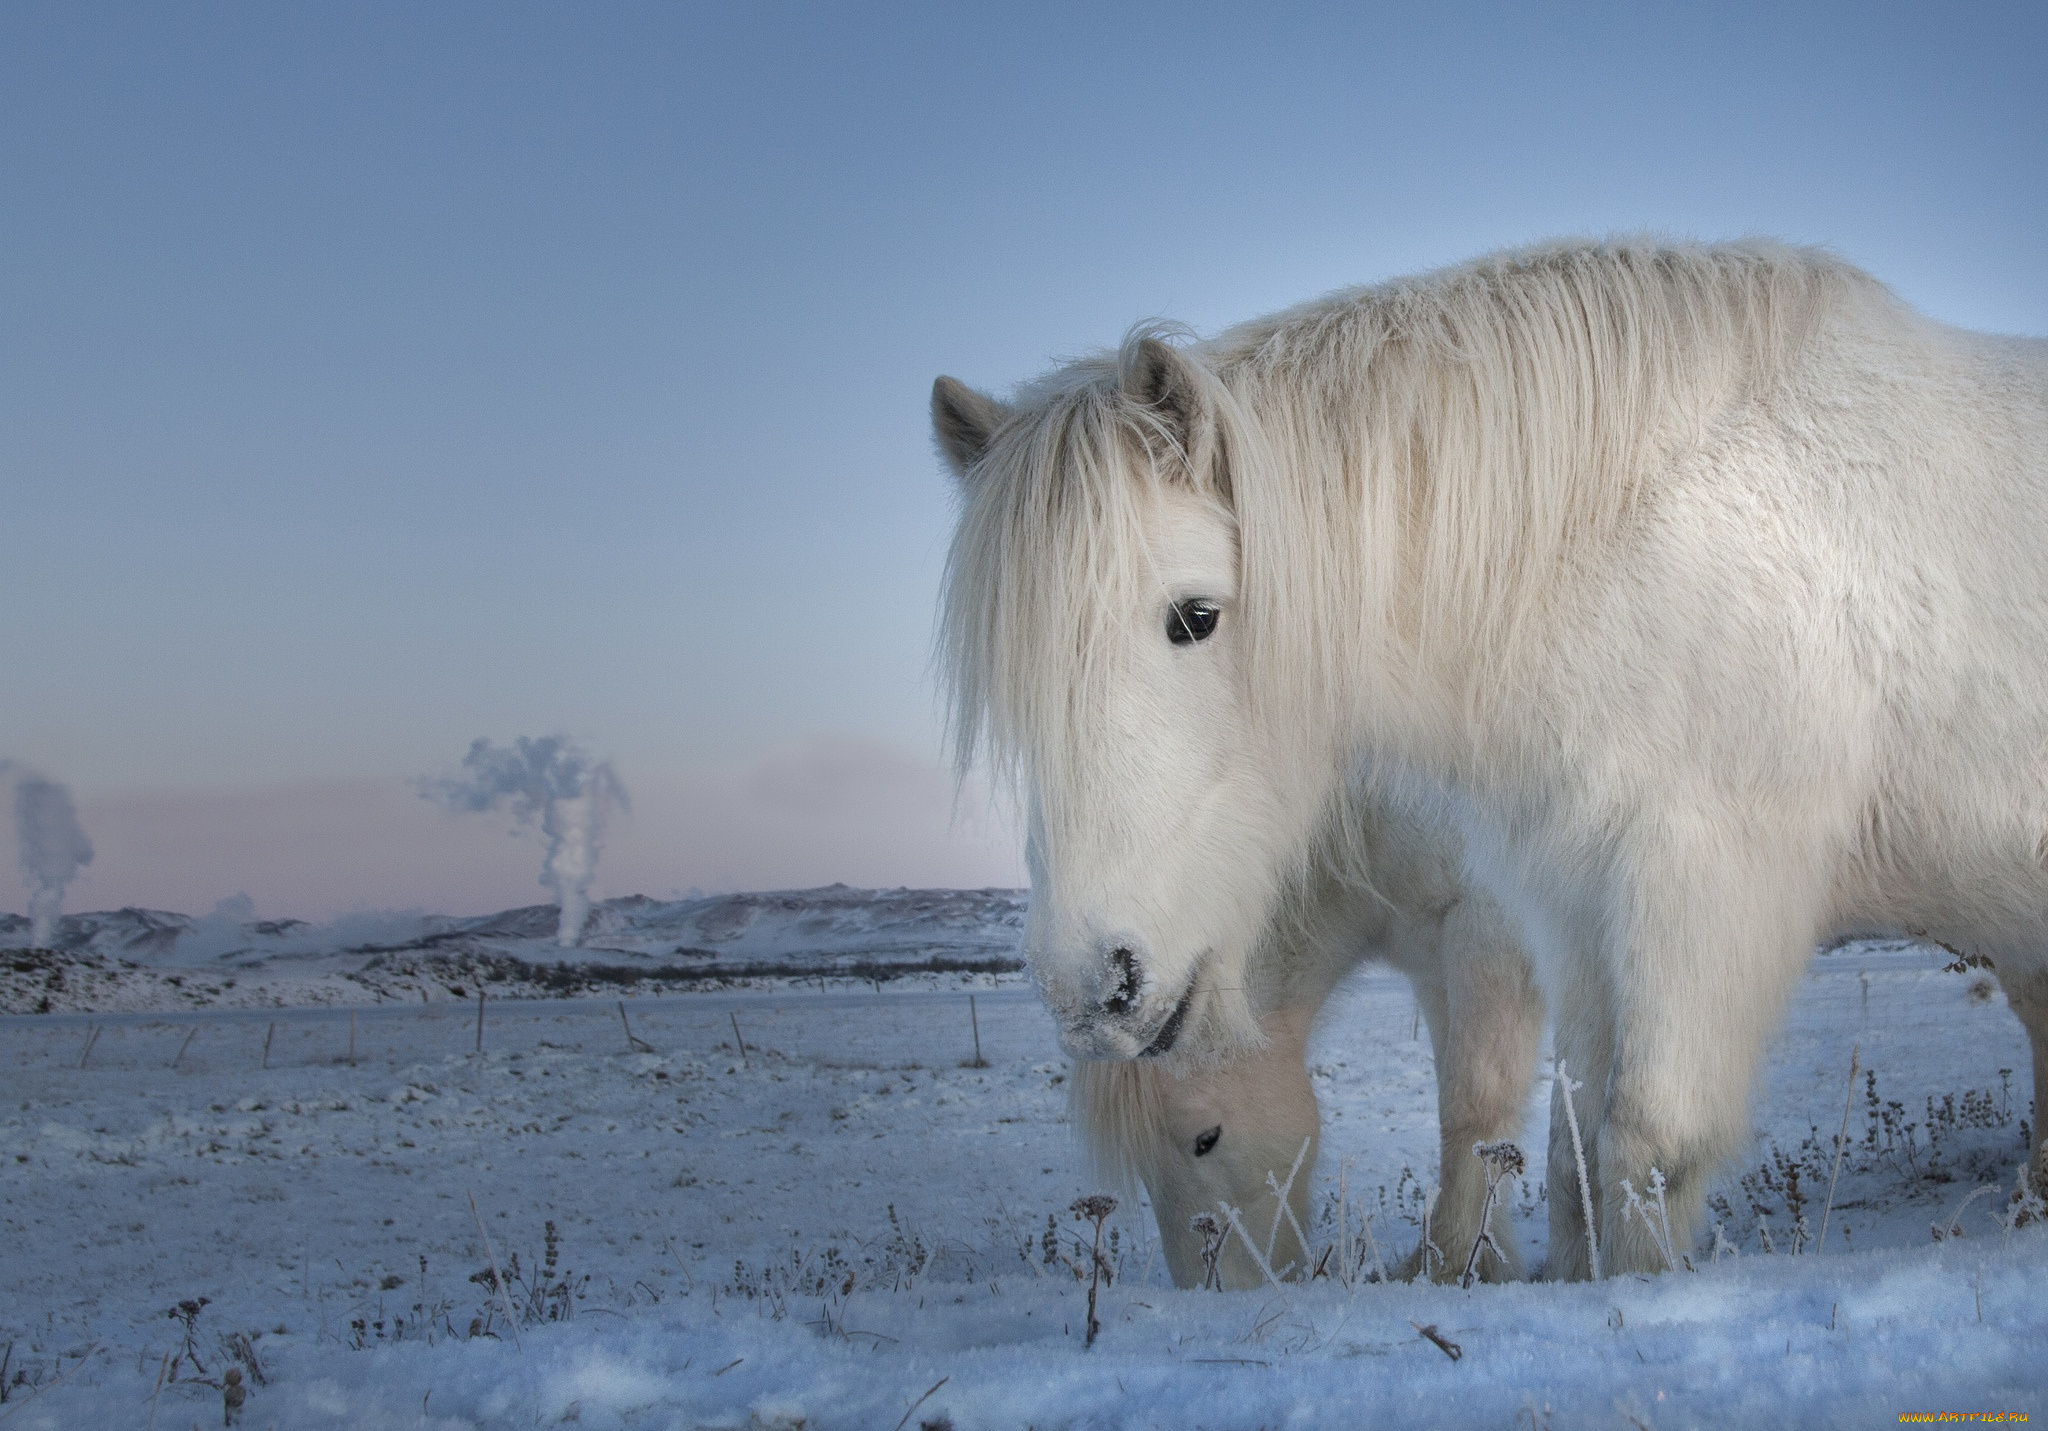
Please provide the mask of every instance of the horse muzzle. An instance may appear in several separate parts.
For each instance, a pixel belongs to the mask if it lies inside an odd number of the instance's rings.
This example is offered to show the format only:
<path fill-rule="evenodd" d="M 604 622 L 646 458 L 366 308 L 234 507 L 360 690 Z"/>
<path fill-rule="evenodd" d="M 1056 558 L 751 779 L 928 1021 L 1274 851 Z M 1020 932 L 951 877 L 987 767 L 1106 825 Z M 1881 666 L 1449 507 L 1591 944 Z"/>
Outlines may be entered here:
<path fill-rule="evenodd" d="M 1191 971 L 1176 997 L 1165 993 L 1147 972 L 1144 957 L 1132 941 L 1115 941 L 1101 954 L 1092 998 L 1064 999 L 1049 997 L 1059 1022 L 1062 1046 L 1074 1058 L 1093 1060 L 1121 1060 L 1163 1056 L 1172 1050 L 1185 1030 L 1194 1003 L 1197 975 Z"/>

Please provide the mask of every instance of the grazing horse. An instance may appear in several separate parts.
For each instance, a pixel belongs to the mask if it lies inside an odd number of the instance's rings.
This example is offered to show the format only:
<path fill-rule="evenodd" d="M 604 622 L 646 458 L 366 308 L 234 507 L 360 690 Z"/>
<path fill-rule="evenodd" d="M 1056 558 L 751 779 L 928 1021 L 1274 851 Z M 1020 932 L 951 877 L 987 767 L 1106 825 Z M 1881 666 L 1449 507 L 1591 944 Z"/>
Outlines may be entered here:
<path fill-rule="evenodd" d="M 1274 1239 L 1270 1270 L 1307 1272 L 1313 1251 L 1301 1245 L 1320 1117 L 1303 1056 L 1315 1013 L 1339 980 L 1365 960 L 1389 964 L 1408 977 L 1429 1030 L 1437 1075 L 1441 1148 L 1439 1189 L 1427 1226 L 1431 1254 L 1420 1243 L 1397 1275 L 1458 1279 L 1480 1231 L 1488 1184 L 1474 1147 L 1520 1136 L 1544 1019 L 1544 1006 L 1510 920 L 1488 895 L 1461 883 L 1452 834 L 1353 797 L 1297 884 L 1285 894 L 1242 970 L 1244 1011 L 1255 1013 L 1258 1036 L 1232 1038 L 1220 1026 L 1220 1003 L 1187 1017 L 1156 1056 L 1117 1061 L 1086 1059 L 1073 1067 L 1076 1112 L 1100 1167 L 1142 1179 L 1151 1197 L 1169 1270 L 1179 1286 L 1200 1286 L 1210 1276 L 1191 1217 L 1204 1212 L 1222 1221 L 1219 1203 L 1240 1209 L 1248 1236 L 1226 1236 L 1214 1277 L 1230 1290 L 1258 1285 L 1265 1279 L 1246 1242 Z M 1484 1281 L 1519 1280 L 1524 1268 L 1504 1203 L 1488 1219 L 1493 1249 L 1475 1268 Z M 1292 1222 L 1280 1212 L 1268 1174 L 1290 1194 Z M 1301 1174 L 1287 1183 L 1306 1142 Z"/>
<path fill-rule="evenodd" d="M 1534 996 L 1513 991 L 1518 932 L 1554 1019 L 1557 1050 L 1579 1082 L 1594 1227 L 1571 1195 L 1550 1197 L 1552 1272 L 1659 1270 L 1657 1239 L 1625 1206 L 1660 1171 L 1681 1247 L 1697 1234 L 1707 1179 L 1740 1142 L 1759 1056 L 1819 938 L 1897 929 L 1988 959 L 2032 1041 L 2036 1093 L 2048 1083 L 2048 343 L 1959 332 L 1913 313 L 1871 277 L 1824 253 L 1757 241 L 1713 246 L 1620 241 L 1549 245 L 1323 299 L 1192 344 L 1141 328 L 1115 352 L 1065 365 L 1003 403 L 942 378 L 932 393 L 936 435 L 966 494 L 949 564 L 942 630 L 960 752 L 989 754 L 1026 795 L 1033 888 L 1026 956 L 1070 1054 L 1085 1060 L 1156 1059 L 1151 1071 L 1092 1071 L 1086 1113 L 1151 1181 L 1177 1279 L 1189 1280 L 1184 1236 L 1170 1226 L 1195 1199 L 1290 1165 L 1314 1110 L 1295 1064 L 1316 996 L 1361 950 L 1422 971 L 1452 1136 L 1460 1087 L 1502 1085 L 1478 1101 L 1492 1127 L 1527 1073 Z M 1451 990 L 1476 975 L 1484 994 L 1473 1035 Z M 1242 1121 L 1249 1162 L 1206 1175 Z M 1572 1163 L 1553 1096 L 1551 1182 Z"/>

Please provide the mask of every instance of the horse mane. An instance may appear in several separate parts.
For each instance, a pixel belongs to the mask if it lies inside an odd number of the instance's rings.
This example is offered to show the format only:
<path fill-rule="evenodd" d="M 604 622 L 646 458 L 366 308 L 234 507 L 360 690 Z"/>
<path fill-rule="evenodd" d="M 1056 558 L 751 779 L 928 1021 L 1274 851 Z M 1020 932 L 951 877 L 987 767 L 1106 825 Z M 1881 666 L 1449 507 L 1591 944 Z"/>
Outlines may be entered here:
<path fill-rule="evenodd" d="M 1128 1196 L 1136 1195 L 1147 1176 L 1166 1166 L 1170 1150 L 1162 1080 L 1174 1076 L 1156 1060 L 1095 1061 L 1081 1060 L 1071 1066 L 1069 1116 L 1081 1140 L 1090 1176 Z"/>
<path fill-rule="evenodd" d="M 1710 245 L 1627 238 L 1502 251 L 1449 269 L 1337 293 L 1180 348 L 1194 400 L 1175 413 L 1132 399 L 1128 374 L 1161 327 L 1134 328 L 1119 350 L 1071 362 L 1017 392 L 1009 418 L 969 475 L 970 495 L 948 562 L 941 639 L 957 758 L 988 754 L 1005 774 L 1028 762 L 1042 790 L 1060 790 L 1057 766 L 1101 693 L 1107 624 L 1151 590 L 1142 530 L 1148 492 L 1177 481 L 1212 499 L 1238 529 L 1250 699 L 1269 732 L 1321 766 L 1320 734 L 1349 729 L 1359 681 L 1426 681 L 1425 664 L 1449 656 L 1463 675 L 1455 699 L 1481 703 L 1516 643 L 1624 527 L 1646 485 L 1744 398 L 1766 399 L 1820 319 L 1858 289 L 1882 293 L 1875 281 L 1823 251 L 1758 240 Z"/>
<path fill-rule="evenodd" d="M 1145 343 L 1182 331 L 1155 323 L 1134 328 L 1118 352 L 1077 359 L 1020 390 L 1014 412 L 973 467 L 969 497 L 947 559 L 940 637 L 955 755 L 962 769 L 984 755 L 999 776 L 1034 775 L 1043 791 L 1060 788 L 1064 759 L 1115 675 L 1106 658 L 1109 632 L 1121 615 L 1158 590 L 1144 535 L 1151 497 L 1168 482 L 1196 482 L 1222 505 L 1209 473 L 1174 414 L 1130 397 L 1131 374 Z M 1201 383 L 1203 409 L 1229 406 L 1231 398 L 1205 369 L 1190 363 L 1187 372 Z"/>
<path fill-rule="evenodd" d="M 1769 395 L 1820 319 L 1862 275 L 1823 252 L 1760 241 L 1705 246 L 1618 239 L 1503 252 L 1446 270 L 1343 293 L 1226 332 L 1201 352 L 1260 421 L 1262 468 L 1231 474 L 1256 692 L 1287 721 L 1344 722 L 1356 705 L 1348 678 L 1428 681 L 1427 668 L 1458 670 L 1461 689 L 1442 693 L 1470 707 L 1498 688 L 1518 644 L 1624 528 L 1646 487 L 1740 401 Z"/>

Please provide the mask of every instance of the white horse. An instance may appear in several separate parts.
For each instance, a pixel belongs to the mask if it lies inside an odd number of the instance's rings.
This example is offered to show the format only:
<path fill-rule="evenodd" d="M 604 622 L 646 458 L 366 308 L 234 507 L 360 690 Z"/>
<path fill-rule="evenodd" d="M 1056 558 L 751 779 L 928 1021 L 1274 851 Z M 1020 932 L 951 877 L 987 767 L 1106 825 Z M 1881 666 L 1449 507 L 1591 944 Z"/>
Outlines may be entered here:
<path fill-rule="evenodd" d="M 1557 1049 L 1578 1079 L 1601 1261 L 1611 1272 L 1662 1267 L 1654 1238 L 1623 1200 L 1660 1170 L 1681 1242 L 1696 1234 L 1707 1178 L 1740 1140 L 1759 1052 L 1819 937 L 1888 928 L 1924 935 L 1989 958 L 2032 1041 L 2036 1091 L 2048 1083 L 2048 344 L 1958 332 L 1915 315 L 1870 277 L 1822 253 L 1757 242 L 1709 247 L 1620 242 L 1548 246 L 1328 298 L 1182 348 L 1140 330 L 1115 354 L 1070 364 L 1002 403 L 941 378 L 933 393 L 936 432 L 967 493 L 949 569 L 944 632 L 961 751 L 988 750 L 1027 792 L 1034 896 L 1026 953 L 1071 1054 L 1099 1060 L 1161 1054 L 1169 1077 L 1119 1080 L 1158 1095 L 1142 1135 L 1098 1111 L 1098 1122 L 1139 1149 L 1183 1133 L 1174 1105 L 1201 1106 L 1203 1069 L 1283 1067 L 1247 1090 L 1292 1083 L 1263 1163 L 1290 1164 L 1303 1092 L 1290 1067 L 1304 1007 L 1281 992 L 1316 953 L 1286 933 L 1329 883 L 1365 909 L 1375 834 L 1436 851 L 1515 913 L 1555 1015 Z M 1592 1261 L 1553 1107 L 1551 1271 L 1585 1276 Z M 1460 1078 L 1455 1011 L 1437 1045 L 1442 1078 Z M 1396 889 L 1389 917 L 1427 913 Z"/>

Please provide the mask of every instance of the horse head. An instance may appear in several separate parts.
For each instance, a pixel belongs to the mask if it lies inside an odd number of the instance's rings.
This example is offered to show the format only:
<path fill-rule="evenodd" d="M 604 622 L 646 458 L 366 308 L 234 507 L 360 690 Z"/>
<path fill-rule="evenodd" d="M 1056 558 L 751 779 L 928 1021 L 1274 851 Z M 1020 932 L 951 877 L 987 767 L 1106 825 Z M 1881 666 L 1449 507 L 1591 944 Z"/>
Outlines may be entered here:
<path fill-rule="evenodd" d="M 940 377 L 931 398 L 937 445 L 960 480 L 965 505 L 948 562 L 943 635 L 960 757 L 985 754 L 1014 781 L 1028 819 L 1032 896 L 1026 957 L 1071 1055 L 1092 1059 L 1211 1053 L 1259 1040 L 1245 966 L 1304 830 L 1255 728 L 1240 602 L 1238 527 L 1231 499 L 1229 398 L 1198 359 L 1141 330 L 1116 355 L 1072 363 L 1005 403 Z"/>

